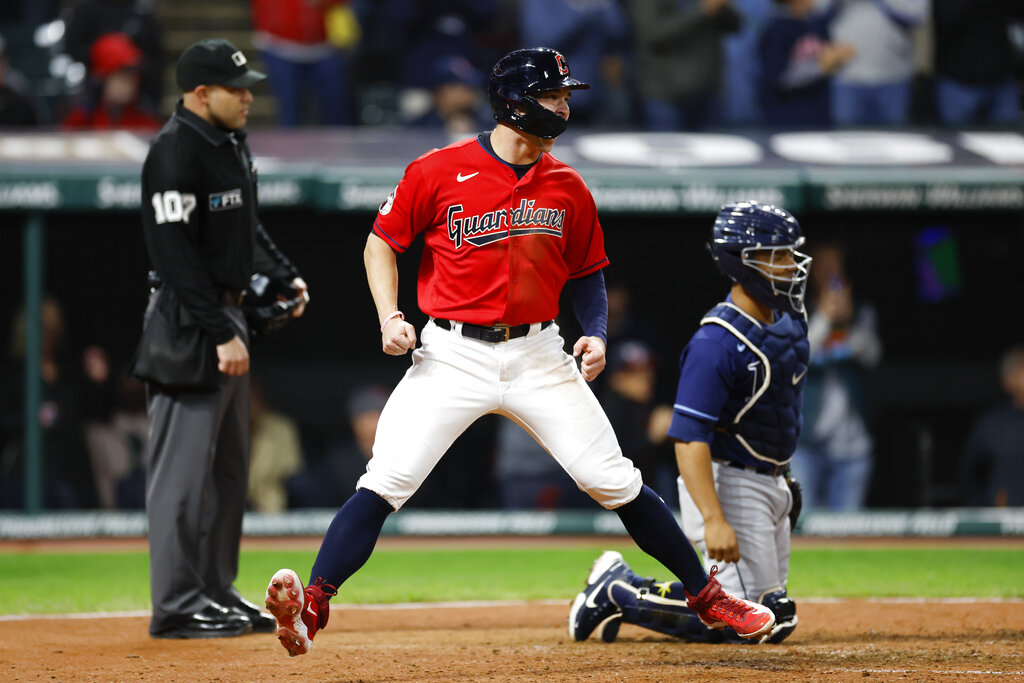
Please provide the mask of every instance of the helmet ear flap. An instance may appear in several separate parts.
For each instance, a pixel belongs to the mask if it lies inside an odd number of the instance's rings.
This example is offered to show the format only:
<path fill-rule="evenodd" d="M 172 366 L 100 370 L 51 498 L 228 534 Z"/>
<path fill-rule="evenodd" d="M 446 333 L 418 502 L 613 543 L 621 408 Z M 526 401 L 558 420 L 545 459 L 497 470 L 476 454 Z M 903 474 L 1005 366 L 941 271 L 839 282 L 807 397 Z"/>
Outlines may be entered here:
<path fill-rule="evenodd" d="M 500 115 L 492 100 L 492 111 L 496 120 L 506 122 L 527 133 L 549 139 L 557 137 L 567 128 L 567 121 L 561 117 L 543 107 L 531 93 L 525 92 L 516 97 L 502 97 L 504 108 L 504 115 Z M 517 106 L 523 109 L 522 113 L 516 110 Z"/>

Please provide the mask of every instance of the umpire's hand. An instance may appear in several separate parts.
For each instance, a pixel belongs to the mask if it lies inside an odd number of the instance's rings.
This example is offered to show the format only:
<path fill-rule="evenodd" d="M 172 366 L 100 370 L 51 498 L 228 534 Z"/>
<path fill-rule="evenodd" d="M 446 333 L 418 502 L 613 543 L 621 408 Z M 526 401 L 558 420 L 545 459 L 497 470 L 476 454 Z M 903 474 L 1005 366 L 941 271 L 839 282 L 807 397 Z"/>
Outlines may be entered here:
<path fill-rule="evenodd" d="M 581 373 L 585 380 L 592 381 L 602 372 L 606 364 L 606 347 L 604 342 L 601 338 L 592 336 L 583 336 L 575 344 L 573 350 L 573 357 L 579 357 L 582 353 L 581 366 Z"/>
<path fill-rule="evenodd" d="M 247 348 L 240 338 L 237 335 L 226 343 L 217 345 L 216 349 L 218 358 L 218 369 L 225 374 L 233 376 L 240 376 L 245 374 L 249 369 L 249 356 Z"/>

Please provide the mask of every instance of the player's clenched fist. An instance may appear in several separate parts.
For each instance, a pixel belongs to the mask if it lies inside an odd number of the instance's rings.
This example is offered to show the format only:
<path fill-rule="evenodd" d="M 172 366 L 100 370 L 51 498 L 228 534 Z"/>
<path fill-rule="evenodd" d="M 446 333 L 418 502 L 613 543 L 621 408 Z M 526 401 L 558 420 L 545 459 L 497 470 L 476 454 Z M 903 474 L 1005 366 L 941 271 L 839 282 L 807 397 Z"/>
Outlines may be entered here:
<path fill-rule="evenodd" d="M 588 381 L 592 381 L 604 370 L 606 363 L 606 349 L 605 344 L 601 338 L 593 336 L 583 336 L 574 344 L 573 357 L 579 357 L 582 353 L 581 366 L 581 375 Z"/>
<path fill-rule="evenodd" d="M 386 354 L 399 356 L 404 355 L 407 351 L 415 346 L 417 338 L 414 326 L 399 318 L 393 318 L 386 323 L 382 330 L 382 349 Z"/>

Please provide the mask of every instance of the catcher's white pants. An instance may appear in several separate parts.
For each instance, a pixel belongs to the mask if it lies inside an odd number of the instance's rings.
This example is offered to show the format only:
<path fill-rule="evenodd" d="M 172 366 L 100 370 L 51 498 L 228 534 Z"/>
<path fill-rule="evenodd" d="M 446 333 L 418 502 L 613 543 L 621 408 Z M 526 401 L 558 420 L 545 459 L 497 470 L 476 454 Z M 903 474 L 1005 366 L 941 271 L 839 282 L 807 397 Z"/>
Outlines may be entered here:
<path fill-rule="evenodd" d="M 641 474 L 622 453 L 606 414 L 569 355 L 565 351 L 555 323 L 543 330 L 535 323 L 527 336 L 497 344 L 462 337 L 459 324 L 447 331 L 428 321 L 421 333 L 422 346 L 413 352 L 411 366 L 388 400 L 379 420 L 371 459 L 356 486 L 376 492 L 397 510 L 412 496 L 457 437 L 481 416 L 494 412 L 509 417 L 529 431 L 583 490 L 604 507 L 612 509 L 634 500 L 642 486 Z"/>
<path fill-rule="evenodd" d="M 725 519 L 736 533 L 741 559 L 736 563 L 721 563 L 708 558 L 704 535 L 705 527 L 703 518 L 680 476 L 678 482 L 683 530 L 688 539 L 699 548 L 707 569 L 718 563 L 719 571 L 716 577 L 721 583 L 724 590 L 734 596 L 758 602 L 765 593 L 785 588 L 788 576 L 790 553 L 790 526 L 788 516 L 792 503 L 792 495 L 783 476 L 775 477 L 730 467 L 712 462 L 715 486 Z"/>

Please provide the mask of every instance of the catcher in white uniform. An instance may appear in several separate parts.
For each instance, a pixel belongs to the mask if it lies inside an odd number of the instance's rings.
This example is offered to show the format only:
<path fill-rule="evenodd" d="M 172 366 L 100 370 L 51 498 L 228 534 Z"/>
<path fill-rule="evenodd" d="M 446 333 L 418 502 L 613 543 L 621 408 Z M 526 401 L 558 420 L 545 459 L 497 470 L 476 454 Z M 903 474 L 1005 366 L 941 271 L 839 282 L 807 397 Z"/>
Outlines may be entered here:
<path fill-rule="evenodd" d="M 759 641 L 781 643 L 797 625 L 796 606 L 786 591 L 790 551 L 790 533 L 800 509 L 800 486 L 789 477 L 789 465 L 800 432 L 802 391 L 809 358 L 804 293 L 811 259 L 795 250 L 805 241 L 796 219 L 783 209 L 750 201 L 724 205 L 716 218 L 709 248 L 719 269 L 733 281 L 730 295 L 704 315 L 700 327 L 682 353 L 680 377 L 669 434 L 675 441 L 683 531 L 702 553 L 706 561 L 723 563 L 717 576 L 728 593 L 765 605 L 775 613 L 776 623 Z M 679 583 L 639 577 L 626 565 L 619 553 L 608 551 L 599 557 L 577 602 L 586 606 L 570 615 L 570 633 L 581 619 L 596 626 L 589 632 L 574 631 L 579 641 L 595 630 L 605 642 L 613 642 L 623 621 L 696 642 L 741 641 L 731 629 L 710 630 L 691 609 Z"/>

